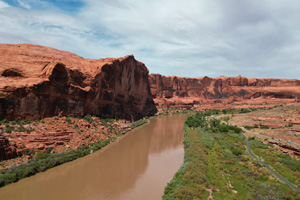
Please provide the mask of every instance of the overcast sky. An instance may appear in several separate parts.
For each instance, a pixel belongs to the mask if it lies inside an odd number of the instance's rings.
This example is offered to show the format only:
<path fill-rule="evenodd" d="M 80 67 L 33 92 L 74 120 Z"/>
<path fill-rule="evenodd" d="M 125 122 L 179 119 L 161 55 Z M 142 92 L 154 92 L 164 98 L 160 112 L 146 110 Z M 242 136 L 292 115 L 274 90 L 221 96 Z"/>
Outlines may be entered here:
<path fill-rule="evenodd" d="M 144 62 L 149 69 L 150 73 L 159 73 L 165 75 L 196 77 L 208 76 L 212 77 L 225 76 L 241 76 L 261 78 L 293 78 L 300 79 L 300 0 L 294 0 L 187 0 L 70 0 L 0 0 L 0 43 L 29 43 L 49 46 L 55 48 L 72 52 L 86 58 L 121 57 L 132 53 L 137 60 Z"/>

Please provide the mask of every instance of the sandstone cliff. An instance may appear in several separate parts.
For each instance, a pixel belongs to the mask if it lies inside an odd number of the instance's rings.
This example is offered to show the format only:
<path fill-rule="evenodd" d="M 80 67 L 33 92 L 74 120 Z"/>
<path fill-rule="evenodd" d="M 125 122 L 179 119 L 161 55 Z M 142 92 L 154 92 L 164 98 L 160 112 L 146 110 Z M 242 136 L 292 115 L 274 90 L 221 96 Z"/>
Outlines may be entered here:
<path fill-rule="evenodd" d="M 229 103 L 253 99 L 264 98 L 270 98 L 283 100 L 287 99 L 299 101 L 300 97 L 300 80 L 276 79 L 265 79 L 247 78 L 239 76 L 237 77 L 223 77 L 213 78 L 205 77 L 199 78 L 171 77 L 163 76 L 159 74 L 150 74 L 149 79 L 152 95 L 156 102 L 157 106 L 193 106 L 194 104 L 207 103 Z"/>
<path fill-rule="evenodd" d="M 154 114 L 156 109 L 151 96 L 148 78 L 148 70 L 144 64 L 135 60 L 134 56 L 128 56 L 116 59 L 111 58 L 95 60 L 93 59 L 85 59 L 74 54 L 42 46 L 26 44 L 13 45 L 9 44 L 0 44 L 0 119 L 5 118 L 11 120 L 18 118 L 21 119 L 39 119 L 60 114 L 65 115 L 82 115 L 87 114 L 96 115 L 105 118 L 122 118 L 131 120 Z"/>

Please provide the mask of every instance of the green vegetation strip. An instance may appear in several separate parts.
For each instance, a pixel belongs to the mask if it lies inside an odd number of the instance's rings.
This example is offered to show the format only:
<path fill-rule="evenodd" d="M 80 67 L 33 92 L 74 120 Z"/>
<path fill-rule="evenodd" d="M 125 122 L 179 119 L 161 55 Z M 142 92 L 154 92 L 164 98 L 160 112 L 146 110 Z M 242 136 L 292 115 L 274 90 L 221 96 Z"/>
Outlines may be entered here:
<path fill-rule="evenodd" d="M 116 140 L 121 134 L 114 137 L 96 142 L 89 145 L 79 147 L 78 149 L 73 149 L 66 152 L 60 153 L 40 152 L 38 152 L 35 158 L 28 161 L 27 163 L 12 167 L 8 169 L 2 170 L 0 172 L 0 188 L 11 183 L 16 182 L 21 179 L 27 177 L 31 176 L 37 173 L 42 172 L 48 169 L 62 164 L 68 162 L 75 160 L 86 155 L 90 154 L 91 150 L 96 151 L 100 149 L 110 143 Z M 132 128 L 138 127 L 148 122 L 144 119 L 133 122 L 130 127 Z M 87 116 L 89 117 L 85 117 L 86 121 L 92 122 L 91 117 Z M 110 120 L 101 120 L 107 122 Z"/>
<path fill-rule="evenodd" d="M 274 170 L 291 183 L 295 184 L 298 188 L 292 185 L 290 186 L 299 191 L 300 185 L 300 160 L 296 160 L 296 156 L 290 156 L 289 154 L 285 154 L 279 151 L 274 149 L 272 144 L 265 144 L 260 141 L 256 140 L 253 136 L 249 142 L 251 148 L 254 153 L 258 156 L 260 160 L 264 160 L 264 164 L 265 163 L 273 168 Z"/>
<path fill-rule="evenodd" d="M 225 124 L 221 125 L 219 120 L 214 119 L 208 120 L 207 116 L 212 113 L 199 113 L 186 119 L 185 124 L 185 140 L 184 138 L 185 154 L 184 163 L 172 180 L 166 187 L 163 199 L 167 200 L 172 199 L 201 199 L 206 200 L 212 190 L 213 199 L 231 200 L 232 199 L 246 200 L 255 199 L 300 199 L 300 194 L 295 191 L 271 176 L 271 173 L 264 168 L 256 160 L 251 159 L 245 148 L 246 144 L 239 128 Z"/>

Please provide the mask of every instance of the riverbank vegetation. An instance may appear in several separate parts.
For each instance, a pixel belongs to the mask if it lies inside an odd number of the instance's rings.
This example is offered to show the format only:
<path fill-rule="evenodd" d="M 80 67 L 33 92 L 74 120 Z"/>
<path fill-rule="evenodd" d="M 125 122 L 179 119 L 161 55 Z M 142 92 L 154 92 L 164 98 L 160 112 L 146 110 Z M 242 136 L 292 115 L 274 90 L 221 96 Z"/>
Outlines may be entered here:
<path fill-rule="evenodd" d="M 249 156 L 246 150 L 244 137 L 238 133 L 242 131 L 240 128 L 228 125 L 222 125 L 218 119 L 209 119 L 208 115 L 214 115 L 216 111 L 209 111 L 207 112 L 199 113 L 186 119 L 185 124 L 185 140 L 184 138 L 185 154 L 184 163 L 172 180 L 165 188 L 163 199 L 167 200 L 172 199 L 201 199 L 206 200 L 209 196 L 215 199 L 249 199 L 300 199 L 300 194 L 294 191 L 286 185 L 273 178 L 273 177 L 268 171 Z"/>
<path fill-rule="evenodd" d="M 181 114 L 185 114 L 189 113 L 194 112 L 194 108 L 191 109 L 187 109 L 178 107 L 168 107 L 170 108 L 165 108 L 159 111 L 158 114 L 158 115 L 163 116 L 168 115 Z"/>
<path fill-rule="evenodd" d="M 23 153 L 26 155 L 36 156 L 32 159 L 31 159 L 26 163 L 11 167 L 11 168 L 0 170 L 0 188 L 6 185 L 17 181 L 23 178 L 31 176 L 37 173 L 42 172 L 48 169 L 62 164 L 67 162 L 72 161 L 96 151 L 102 148 L 108 144 L 114 141 L 120 136 L 127 132 L 119 132 L 115 131 L 111 124 L 115 121 L 112 119 L 101 119 L 101 122 L 112 132 L 116 135 L 107 139 L 106 139 L 91 143 L 87 145 L 81 146 L 76 149 L 70 149 L 64 152 L 60 153 L 52 152 L 52 149 L 48 149 L 44 152 L 40 151 L 34 152 L 28 150 Z M 147 123 L 147 119 L 142 119 L 131 123 L 131 129 L 135 128 L 144 124 Z M 96 123 L 93 117 L 88 115 L 83 118 L 91 124 Z M 71 118 L 67 116 L 66 120 L 68 123 L 72 123 L 72 121 L 67 119 Z M 7 123 L 13 123 L 11 122 L 4 122 Z"/>

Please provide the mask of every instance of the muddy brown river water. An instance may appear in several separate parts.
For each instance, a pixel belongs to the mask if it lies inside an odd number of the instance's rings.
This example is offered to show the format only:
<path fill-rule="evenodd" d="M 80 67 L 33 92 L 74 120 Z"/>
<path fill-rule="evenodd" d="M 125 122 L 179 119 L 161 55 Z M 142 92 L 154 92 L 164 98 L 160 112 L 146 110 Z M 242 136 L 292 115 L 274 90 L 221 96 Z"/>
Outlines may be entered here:
<path fill-rule="evenodd" d="M 0 200 L 99 200 L 103 199 L 112 200 L 152 200 L 161 199 L 165 187 L 183 163 L 184 154 L 183 143 L 184 134 L 183 125 L 184 120 L 187 115 L 175 115 L 171 116 L 158 117 L 150 120 L 150 123 L 137 128 L 101 150 L 87 156 L 48 170 L 44 172 L 9 185 L 0 189 Z"/>

